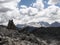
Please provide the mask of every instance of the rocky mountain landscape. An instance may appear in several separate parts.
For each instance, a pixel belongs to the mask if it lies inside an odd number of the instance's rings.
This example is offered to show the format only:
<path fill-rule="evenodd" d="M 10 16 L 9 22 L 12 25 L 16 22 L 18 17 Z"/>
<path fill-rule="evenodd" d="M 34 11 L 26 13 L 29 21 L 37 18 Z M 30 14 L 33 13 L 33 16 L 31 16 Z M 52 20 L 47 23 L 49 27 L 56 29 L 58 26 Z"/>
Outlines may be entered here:
<path fill-rule="evenodd" d="M 60 27 L 37 27 L 27 26 L 21 29 L 20 27 L 20 29 L 15 26 L 13 22 L 13 20 L 9 20 L 8 26 L 0 25 L 0 45 L 60 45 Z"/>
<path fill-rule="evenodd" d="M 50 24 L 47 22 L 42 21 L 40 22 L 32 22 L 25 24 L 17 24 L 16 27 L 21 28 L 28 27 L 26 26 L 35 27 L 60 27 L 60 23 L 58 22 L 57 21 Z"/>

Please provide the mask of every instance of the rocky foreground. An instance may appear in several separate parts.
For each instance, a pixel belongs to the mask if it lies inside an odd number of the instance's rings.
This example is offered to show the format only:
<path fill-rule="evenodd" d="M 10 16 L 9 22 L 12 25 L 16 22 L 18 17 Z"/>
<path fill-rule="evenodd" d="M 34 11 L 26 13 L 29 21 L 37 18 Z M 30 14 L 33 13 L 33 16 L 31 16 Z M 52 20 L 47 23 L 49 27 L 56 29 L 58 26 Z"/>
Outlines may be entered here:
<path fill-rule="evenodd" d="M 21 33 L 20 34 L 18 30 L 6 29 L 8 28 L 2 27 L 0 25 L 0 45 L 48 45 L 44 40 L 40 39 L 32 34 L 27 34 Z"/>
<path fill-rule="evenodd" d="M 14 23 L 10 21 L 7 27 L 2 25 L 0 25 L 0 45 L 60 45 L 60 28 L 46 28 L 42 27 L 42 28 L 28 27 L 28 26 L 22 29 L 19 29 L 15 27 L 16 26 L 12 24 Z"/>

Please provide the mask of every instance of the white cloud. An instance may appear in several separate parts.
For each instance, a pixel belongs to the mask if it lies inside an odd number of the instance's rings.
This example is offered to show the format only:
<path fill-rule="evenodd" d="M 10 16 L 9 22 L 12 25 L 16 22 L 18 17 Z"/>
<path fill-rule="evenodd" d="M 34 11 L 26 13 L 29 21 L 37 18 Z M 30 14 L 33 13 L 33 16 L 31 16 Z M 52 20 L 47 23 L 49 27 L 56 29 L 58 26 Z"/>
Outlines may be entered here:
<path fill-rule="evenodd" d="M 28 8 L 25 6 L 21 6 L 20 13 L 23 15 L 27 15 L 28 11 Z"/>
<path fill-rule="evenodd" d="M 48 4 L 55 5 L 55 4 L 60 3 L 60 0 L 49 0 Z"/>
<path fill-rule="evenodd" d="M 60 8 L 56 6 L 52 5 L 53 6 L 49 6 L 46 10 L 45 8 L 45 15 L 48 19 L 50 22 L 56 21 L 60 19 L 60 13 L 59 15 L 60 9 Z"/>
<path fill-rule="evenodd" d="M 29 20 L 33 20 L 36 14 L 37 15 L 39 9 L 43 9 L 43 3 L 42 3 L 42 0 L 39 2 L 39 0 L 38 1 L 36 0 L 36 3 L 33 4 L 33 7 L 27 7 L 27 6 L 22 5 L 20 11 L 18 10 L 17 5 L 18 2 L 20 2 L 18 0 L 3 0 L 4 1 L 0 0 L 0 5 L 1 5 L 0 7 L 2 7 L 0 8 L 1 9 L 1 12 L 0 13 L 3 13 L 0 15 L 0 22 L 2 22 L 2 25 L 3 23 L 8 22 L 9 19 L 13 19 L 16 20 L 16 21 L 14 21 L 17 24 L 17 22 L 21 23 L 22 22 L 22 23 L 26 23 L 29 22 Z M 33 7 L 35 7 L 34 9 Z M 2 16 L 3 18 L 1 18 Z M 18 19 L 19 21 L 17 21 Z M 38 9 L 38 8 L 40 8 Z M 5 15 L 3 16 L 3 15 Z M 4 19 L 2 20 L 2 19 Z M 5 20 L 7 20 L 5 21 Z M 21 0 L 20 0 L 21 1 Z M 1 8 L 2 8 L 2 9 Z M 3 10 L 4 9 L 4 10 Z M 8 18 L 7 17 L 8 17 Z M 7 19 L 8 19 L 8 20 Z M 1 24 L 1 23 L 0 24 Z"/>
<path fill-rule="evenodd" d="M 60 8 L 54 5 L 50 6 L 48 8 L 44 9 L 44 4 L 42 3 L 42 0 L 36 0 L 36 2 L 32 4 L 35 5 L 36 7 L 33 6 L 33 7 L 22 6 L 22 8 L 20 9 L 20 14 L 24 16 L 22 16 L 23 18 L 21 19 L 22 21 L 20 21 L 24 23 L 25 22 L 25 23 L 29 23 L 29 22 L 39 22 L 39 21 L 45 21 L 46 22 L 52 23 L 52 22 L 57 21 L 60 19 Z M 41 9 L 40 11 L 39 9 Z M 39 3 L 39 4 L 36 3 Z M 38 5 L 40 5 L 38 6 Z M 43 5 L 43 6 L 42 6 Z"/>
<path fill-rule="evenodd" d="M 48 22 L 51 23 L 55 21 L 58 21 L 60 19 L 60 8 L 56 6 L 55 5 L 49 6 L 48 8 L 42 10 L 42 11 L 38 11 L 38 9 L 37 8 L 33 8 L 34 7 L 26 8 L 26 9 L 24 8 L 27 11 L 26 15 L 23 15 L 24 17 L 23 19 L 22 22 L 29 23 L 29 22 L 39 22 L 39 21 L 45 21 L 45 22 Z M 29 12 L 29 9 L 33 11 Z M 21 12 L 25 12 L 23 10 Z M 31 15 L 29 16 L 29 14 Z M 25 14 L 25 13 L 22 13 Z M 27 10 L 28 9 L 28 11 Z M 31 13 L 31 14 L 30 13 Z M 34 15 L 33 14 L 34 14 Z M 26 16 L 27 15 L 27 16 Z M 25 21 L 24 20 L 25 20 Z"/>
<path fill-rule="evenodd" d="M 6 24 L 4 23 L 8 22 L 9 19 L 15 19 L 13 18 L 17 19 L 20 15 L 19 10 L 18 12 L 17 3 L 21 0 L 0 0 L 0 24 Z"/>
<path fill-rule="evenodd" d="M 39 11 L 35 8 L 29 7 L 28 10 L 28 15 L 33 16 L 37 14 L 38 12 Z"/>
<path fill-rule="evenodd" d="M 2 0 L 4 1 L 0 1 L 0 24 L 6 24 L 6 21 L 7 23 L 9 19 L 14 19 L 14 23 L 17 24 L 23 23 L 23 24 L 31 22 L 36 22 L 43 21 L 51 23 L 55 21 L 59 21 L 60 19 L 60 7 L 58 7 L 54 5 L 49 6 L 48 8 L 44 9 L 44 5 L 42 0 L 36 0 L 36 2 L 32 4 L 34 5 L 32 7 L 28 7 L 25 5 L 21 5 L 20 11 L 19 9 L 18 11 L 17 4 L 19 1 L 17 0 L 8 0 L 10 1 L 6 0 L 7 1 Z M 53 0 L 51 4 L 54 2 L 54 3 L 55 5 L 56 3 L 55 4 L 56 0 L 55 2 Z M 48 1 L 50 2 L 52 0 Z"/>
<path fill-rule="evenodd" d="M 39 11 L 42 11 L 44 7 L 44 5 L 42 1 L 43 0 L 37 0 L 35 1 L 37 2 L 33 3 L 33 7 L 28 7 L 25 5 L 21 5 L 20 11 L 20 15 L 22 18 L 20 21 L 24 23 L 26 23 L 30 22 L 35 19 Z"/>
<path fill-rule="evenodd" d="M 37 0 L 35 1 L 37 2 L 33 3 L 33 7 L 35 7 L 39 10 L 42 10 L 44 7 L 43 0 Z"/>

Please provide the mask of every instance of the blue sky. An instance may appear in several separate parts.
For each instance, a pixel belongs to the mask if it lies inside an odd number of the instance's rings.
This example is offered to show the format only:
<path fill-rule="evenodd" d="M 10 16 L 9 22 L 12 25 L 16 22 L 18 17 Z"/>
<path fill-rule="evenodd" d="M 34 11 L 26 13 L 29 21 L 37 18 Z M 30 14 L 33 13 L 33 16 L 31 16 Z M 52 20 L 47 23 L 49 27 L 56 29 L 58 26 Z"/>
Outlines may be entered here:
<path fill-rule="evenodd" d="M 19 7 L 21 5 L 25 5 L 29 7 L 29 5 L 30 7 L 32 3 L 36 2 L 36 0 L 21 0 L 21 2 L 19 2 Z"/>
<path fill-rule="evenodd" d="M 60 4 L 57 4 L 55 5 L 60 7 Z"/>
<path fill-rule="evenodd" d="M 44 8 L 46 8 L 50 5 L 48 5 L 48 0 L 43 0 L 44 6 Z"/>
<path fill-rule="evenodd" d="M 22 5 L 26 5 L 27 7 L 31 6 L 31 4 L 36 2 L 36 0 L 22 0 L 18 3 L 18 7 L 20 7 Z M 49 0 L 43 0 L 44 8 L 48 8 L 46 7 L 50 6 L 48 3 Z M 57 4 L 55 5 L 60 7 L 60 4 Z"/>
<path fill-rule="evenodd" d="M 22 0 L 18 3 L 19 7 L 22 5 L 26 5 L 27 7 L 31 6 L 31 4 L 36 2 L 36 0 Z M 44 8 L 46 8 L 50 5 L 48 5 L 48 0 L 43 0 L 44 6 Z"/>

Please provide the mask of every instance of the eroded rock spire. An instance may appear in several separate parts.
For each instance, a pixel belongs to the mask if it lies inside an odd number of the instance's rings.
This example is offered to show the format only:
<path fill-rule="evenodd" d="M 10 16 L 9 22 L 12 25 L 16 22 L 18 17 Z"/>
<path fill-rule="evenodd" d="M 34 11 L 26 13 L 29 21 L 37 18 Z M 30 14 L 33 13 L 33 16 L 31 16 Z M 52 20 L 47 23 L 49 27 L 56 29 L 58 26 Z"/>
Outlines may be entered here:
<path fill-rule="evenodd" d="M 13 21 L 14 20 L 9 20 L 7 28 L 10 29 L 16 29 L 16 27 Z"/>

